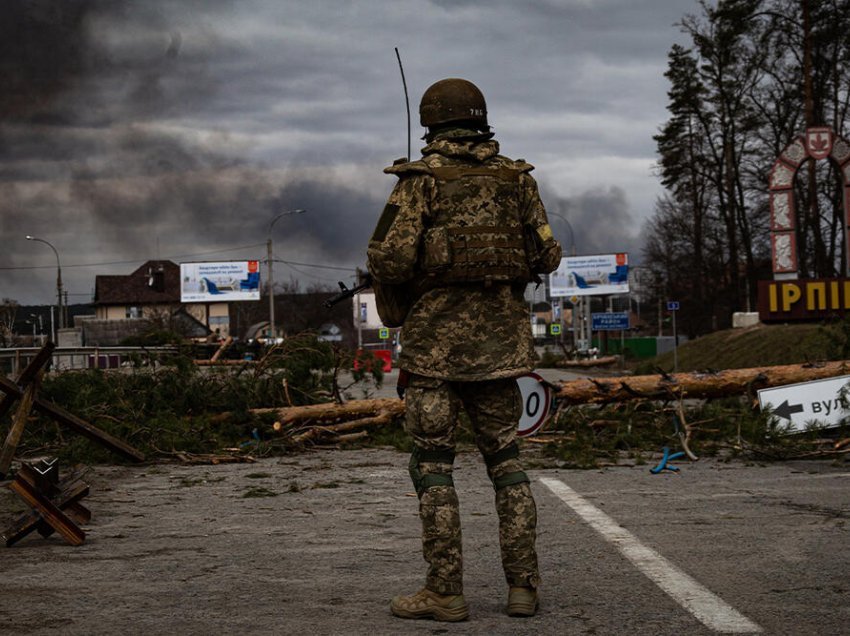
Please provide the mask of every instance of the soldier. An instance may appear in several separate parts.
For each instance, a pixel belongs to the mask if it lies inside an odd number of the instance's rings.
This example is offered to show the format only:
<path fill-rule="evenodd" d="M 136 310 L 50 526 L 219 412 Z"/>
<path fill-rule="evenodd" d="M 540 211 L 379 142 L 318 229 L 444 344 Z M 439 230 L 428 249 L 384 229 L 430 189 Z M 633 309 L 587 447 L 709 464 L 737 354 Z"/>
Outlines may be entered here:
<path fill-rule="evenodd" d="M 429 566 L 425 586 L 419 593 L 392 598 L 391 611 L 399 617 L 459 621 L 469 617 L 463 594 L 461 536 L 458 500 L 452 478 L 459 410 L 466 411 L 495 490 L 503 567 L 509 588 L 507 611 L 511 616 L 531 616 L 537 612 L 539 578 L 536 551 L 536 508 L 528 480 L 521 467 L 515 433 L 522 407 L 516 377 L 533 370 L 533 343 L 527 306 L 522 295 L 527 284 L 559 266 L 562 248 L 554 239 L 528 163 L 499 155 L 499 146 L 489 129 L 485 99 L 474 83 L 450 77 L 429 86 L 420 103 L 420 122 L 428 130 L 422 159 L 411 162 L 400 160 L 384 171 L 399 178 L 368 245 L 368 266 L 384 323 L 403 323 L 403 346 L 398 365 L 409 379 L 404 395 L 407 403 L 405 428 L 415 442 L 409 468 L 418 496 L 424 557 Z"/>

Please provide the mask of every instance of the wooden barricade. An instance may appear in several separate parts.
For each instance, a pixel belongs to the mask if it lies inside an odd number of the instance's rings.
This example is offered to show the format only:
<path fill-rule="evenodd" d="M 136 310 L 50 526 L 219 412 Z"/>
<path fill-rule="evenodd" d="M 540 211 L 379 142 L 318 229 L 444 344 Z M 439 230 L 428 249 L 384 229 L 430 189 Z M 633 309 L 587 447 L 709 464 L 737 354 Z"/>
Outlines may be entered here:
<path fill-rule="evenodd" d="M 111 451 L 133 461 L 139 462 L 144 461 L 144 454 L 131 446 L 52 403 L 37 397 L 39 383 L 55 347 L 54 343 L 48 342 L 19 375 L 14 382 L 0 376 L 0 393 L 5 394 L 0 402 L 0 418 L 9 411 L 16 401 L 20 401 L 10 429 L 0 453 L 0 479 L 4 479 L 8 473 L 13 457 L 31 411 L 35 410 L 45 415 L 62 425 L 102 445 Z"/>
<path fill-rule="evenodd" d="M 22 463 L 20 469 L 9 486 L 31 509 L 16 520 L 0 534 L 0 538 L 9 548 L 35 530 L 45 539 L 56 532 L 70 545 L 81 545 L 85 539 L 85 534 L 78 524 L 87 524 L 91 517 L 90 511 L 79 502 L 89 493 L 89 485 L 83 482 L 81 473 L 74 473 L 63 479 L 59 479 L 58 463 L 55 459 L 50 461 L 43 460 L 35 464 Z"/>

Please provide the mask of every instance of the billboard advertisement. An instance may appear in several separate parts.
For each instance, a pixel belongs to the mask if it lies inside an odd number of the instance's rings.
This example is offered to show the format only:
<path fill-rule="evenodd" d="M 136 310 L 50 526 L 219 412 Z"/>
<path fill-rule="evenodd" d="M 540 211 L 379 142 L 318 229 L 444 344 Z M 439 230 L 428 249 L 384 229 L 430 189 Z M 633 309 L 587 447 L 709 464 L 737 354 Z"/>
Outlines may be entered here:
<path fill-rule="evenodd" d="M 557 270 L 550 274 L 550 296 L 555 297 L 569 297 L 576 296 L 625 294 L 629 292 L 628 273 L 628 255 L 624 253 L 595 255 L 563 257 Z"/>
<path fill-rule="evenodd" d="M 218 302 L 260 300 L 259 261 L 250 261 L 196 262 L 180 264 L 181 278 L 181 302 Z"/>

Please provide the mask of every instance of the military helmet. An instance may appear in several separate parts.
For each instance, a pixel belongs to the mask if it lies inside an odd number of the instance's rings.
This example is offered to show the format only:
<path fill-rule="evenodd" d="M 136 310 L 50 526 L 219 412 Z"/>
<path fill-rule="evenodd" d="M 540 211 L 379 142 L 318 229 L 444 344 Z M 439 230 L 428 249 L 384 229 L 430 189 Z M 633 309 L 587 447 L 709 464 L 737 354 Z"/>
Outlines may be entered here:
<path fill-rule="evenodd" d="M 432 84 L 425 92 L 421 100 L 419 109 L 421 125 L 429 128 L 452 122 L 459 122 L 463 121 L 473 123 L 481 130 L 488 130 L 486 102 L 482 93 L 472 82 L 458 78 L 447 78 Z"/>

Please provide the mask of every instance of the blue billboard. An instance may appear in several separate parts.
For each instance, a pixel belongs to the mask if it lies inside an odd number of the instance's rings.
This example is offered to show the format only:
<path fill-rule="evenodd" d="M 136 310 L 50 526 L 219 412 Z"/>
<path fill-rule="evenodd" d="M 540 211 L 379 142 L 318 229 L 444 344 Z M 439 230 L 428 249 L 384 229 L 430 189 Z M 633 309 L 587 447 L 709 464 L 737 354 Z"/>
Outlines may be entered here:
<path fill-rule="evenodd" d="M 591 313 L 593 331 L 625 330 L 629 330 L 629 316 L 628 312 L 606 312 L 602 313 Z"/>

